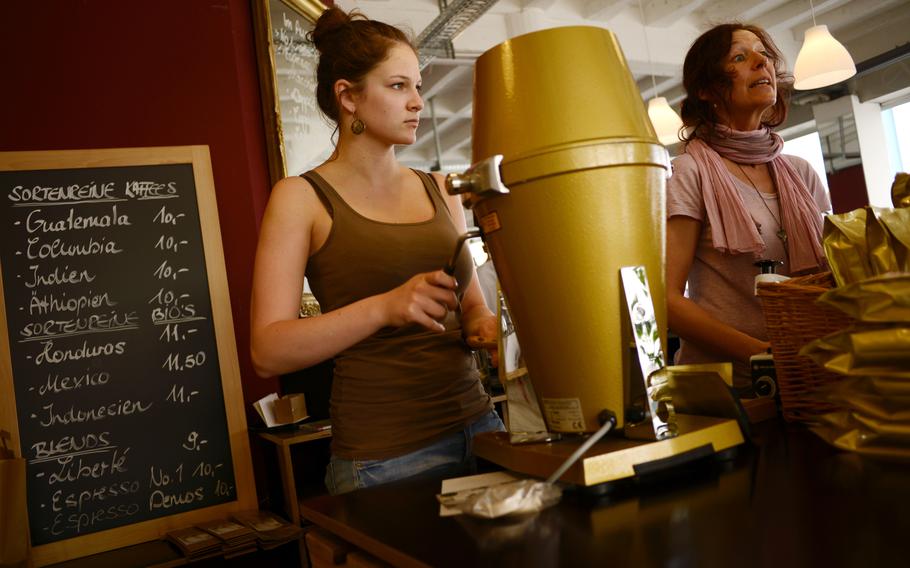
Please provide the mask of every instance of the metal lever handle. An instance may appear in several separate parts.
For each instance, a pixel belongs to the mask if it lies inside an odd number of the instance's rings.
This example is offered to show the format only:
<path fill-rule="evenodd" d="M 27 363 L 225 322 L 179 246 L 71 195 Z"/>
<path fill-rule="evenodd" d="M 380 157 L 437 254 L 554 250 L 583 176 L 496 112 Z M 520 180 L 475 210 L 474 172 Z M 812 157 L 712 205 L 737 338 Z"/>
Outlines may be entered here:
<path fill-rule="evenodd" d="M 449 260 L 443 269 L 446 274 L 450 276 L 454 275 L 456 263 L 465 242 L 469 239 L 482 236 L 482 231 L 478 228 L 472 228 L 458 238 L 453 255 Z"/>

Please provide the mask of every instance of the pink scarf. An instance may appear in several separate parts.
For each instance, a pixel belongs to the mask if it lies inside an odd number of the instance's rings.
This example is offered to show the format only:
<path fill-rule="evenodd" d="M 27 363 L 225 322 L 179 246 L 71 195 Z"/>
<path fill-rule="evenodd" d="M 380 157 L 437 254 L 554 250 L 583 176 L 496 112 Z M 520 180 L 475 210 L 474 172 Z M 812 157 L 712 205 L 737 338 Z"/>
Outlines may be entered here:
<path fill-rule="evenodd" d="M 822 217 L 805 183 L 791 165 L 781 154 L 783 143 L 781 137 L 766 127 L 755 131 L 741 132 L 719 125 L 715 128 L 723 137 L 693 138 L 684 149 L 695 160 L 701 181 L 702 192 L 708 220 L 712 228 L 713 246 L 721 252 L 733 254 L 751 252 L 758 258 L 764 251 L 765 247 L 754 221 L 746 209 L 733 177 L 721 159 L 721 155 L 737 163 L 753 164 L 770 163 L 769 168 L 779 195 L 781 225 L 787 236 L 787 247 L 791 272 L 795 273 L 824 266 L 825 258 L 821 245 Z"/>

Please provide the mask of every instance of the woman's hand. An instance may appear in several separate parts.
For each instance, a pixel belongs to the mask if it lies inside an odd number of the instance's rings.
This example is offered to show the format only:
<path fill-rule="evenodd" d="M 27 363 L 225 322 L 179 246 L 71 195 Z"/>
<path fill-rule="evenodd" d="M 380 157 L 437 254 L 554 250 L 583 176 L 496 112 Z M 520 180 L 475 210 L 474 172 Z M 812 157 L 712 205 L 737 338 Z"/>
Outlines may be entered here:
<path fill-rule="evenodd" d="M 673 250 L 672 254 L 667 254 L 666 273 L 666 296 L 669 328 L 676 332 L 682 339 L 696 344 L 719 355 L 743 362 L 748 363 L 750 356 L 767 351 L 769 343 L 750 336 L 717 319 L 684 295 L 688 275 L 694 260 L 698 241 L 702 229 L 700 221 L 685 216 L 674 216 L 669 219 L 666 226 L 667 250 Z"/>
<path fill-rule="evenodd" d="M 498 337 L 499 331 L 497 318 L 487 310 L 482 310 L 486 312 L 478 314 L 475 317 L 470 317 L 470 314 L 463 316 L 463 335 L 468 346 L 474 349 L 485 349 L 489 352 L 491 359 L 491 363 L 493 367 L 498 367 Z"/>
<path fill-rule="evenodd" d="M 402 285 L 382 295 L 384 300 L 386 320 L 390 326 L 399 327 L 412 323 L 420 325 L 432 331 L 443 332 L 445 328 L 442 322 L 450 310 L 454 311 L 457 305 L 456 294 L 456 282 L 454 278 L 440 270 L 432 272 L 417 274 Z"/>

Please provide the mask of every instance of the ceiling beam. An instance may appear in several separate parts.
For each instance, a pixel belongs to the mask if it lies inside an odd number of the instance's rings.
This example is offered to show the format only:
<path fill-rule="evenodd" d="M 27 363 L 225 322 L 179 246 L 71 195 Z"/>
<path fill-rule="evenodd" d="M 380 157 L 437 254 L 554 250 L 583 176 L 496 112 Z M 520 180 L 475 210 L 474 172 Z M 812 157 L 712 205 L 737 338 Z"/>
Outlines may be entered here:
<path fill-rule="evenodd" d="M 540 9 L 545 11 L 548 10 L 556 4 L 556 0 L 523 0 L 521 3 L 522 7 L 526 9 L 529 8 L 533 8 Z"/>
<path fill-rule="evenodd" d="M 705 4 L 708 0 L 650 0 L 643 6 L 644 16 L 644 23 L 650 26 L 662 28 L 668 27 L 689 15 L 694 11 L 698 9 Z"/>
<path fill-rule="evenodd" d="M 799 1 L 786 3 L 777 8 L 763 14 L 756 19 L 755 23 L 769 32 L 772 36 L 782 33 L 808 21 L 812 22 L 812 13 L 808 2 Z M 817 21 L 820 15 L 845 3 L 850 0 L 818 0 L 813 2 Z M 801 37 L 795 39 L 802 41 Z"/>
<path fill-rule="evenodd" d="M 443 76 L 432 84 L 429 88 L 424 91 L 421 95 L 424 100 L 429 100 L 441 92 L 454 83 L 461 81 L 464 76 L 473 72 L 472 67 L 460 66 L 456 66 L 448 69 Z"/>
<path fill-rule="evenodd" d="M 703 7 L 700 14 L 702 20 L 713 23 L 721 23 L 733 20 L 749 23 L 769 11 L 778 7 L 789 0 L 722 0 L 713 2 L 711 5 Z"/>
<path fill-rule="evenodd" d="M 674 76 L 670 77 L 665 77 L 656 82 L 656 89 L 653 87 L 649 77 L 642 80 L 649 87 L 643 90 L 639 87 L 643 100 L 649 100 L 657 96 L 663 96 L 662 93 L 681 85 L 681 80 Z"/>
<path fill-rule="evenodd" d="M 612 19 L 626 9 L 630 4 L 631 0 L 587 0 L 583 5 L 581 11 L 582 16 L 586 19 L 606 22 Z"/>

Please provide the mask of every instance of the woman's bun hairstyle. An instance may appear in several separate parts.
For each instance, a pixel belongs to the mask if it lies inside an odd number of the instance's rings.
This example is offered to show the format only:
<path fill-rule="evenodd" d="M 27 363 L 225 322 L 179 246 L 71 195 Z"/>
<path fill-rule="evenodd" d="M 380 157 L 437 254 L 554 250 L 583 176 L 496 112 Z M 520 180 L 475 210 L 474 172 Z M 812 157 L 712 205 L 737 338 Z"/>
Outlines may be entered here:
<path fill-rule="evenodd" d="M 320 53 L 316 76 L 317 80 L 316 96 L 319 107 L 326 116 L 338 124 L 340 117 L 338 103 L 334 91 L 335 82 L 343 78 L 357 86 L 368 72 L 388 57 L 389 50 L 398 42 L 414 48 L 407 36 L 400 30 L 390 25 L 370 19 L 356 11 L 348 13 L 336 7 L 330 7 L 324 11 L 317 21 L 313 30 L 306 37 Z"/>

